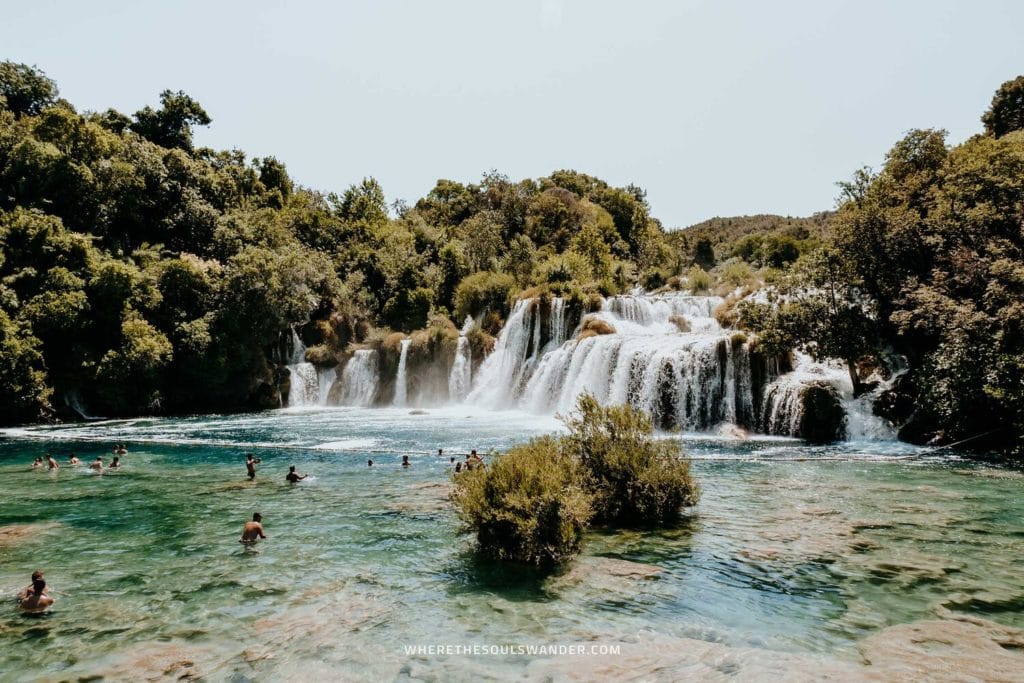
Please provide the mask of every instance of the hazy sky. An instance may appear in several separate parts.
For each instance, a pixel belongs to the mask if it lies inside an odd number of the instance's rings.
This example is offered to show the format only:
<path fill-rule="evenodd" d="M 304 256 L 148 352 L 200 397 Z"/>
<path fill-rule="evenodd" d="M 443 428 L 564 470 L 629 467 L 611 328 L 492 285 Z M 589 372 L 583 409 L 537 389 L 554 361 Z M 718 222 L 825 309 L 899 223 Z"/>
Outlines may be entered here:
<path fill-rule="evenodd" d="M 834 205 L 835 183 L 862 165 L 878 165 L 893 142 L 911 127 L 944 127 L 956 142 L 981 129 L 979 119 L 1000 83 L 1024 72 L 1024 2 L 992 0 L 747 2 L 546 0 L 438 2 L 95 1 L 0 0 L 0 57 L 37 65 L 58 82 L 63 95 L 81 109 L 134 111 L 157 100 L 161 89 L 184 90 L 204 104 L 214 123 L 196 134 L 198 144 L 279 157 L 299 183 L 336 192 L 370 174 L 381 182 L 389 198 L 414 201 L 441 177 L 472 182 L 492 168 L 516 178 L 541 176 L 561 168 L 576 168 L 620 185 L 632 182 L 646 188 L 654 214 L 668 226 L 686 225 L 709 217 L 769 212 L 802 216 Z"/>

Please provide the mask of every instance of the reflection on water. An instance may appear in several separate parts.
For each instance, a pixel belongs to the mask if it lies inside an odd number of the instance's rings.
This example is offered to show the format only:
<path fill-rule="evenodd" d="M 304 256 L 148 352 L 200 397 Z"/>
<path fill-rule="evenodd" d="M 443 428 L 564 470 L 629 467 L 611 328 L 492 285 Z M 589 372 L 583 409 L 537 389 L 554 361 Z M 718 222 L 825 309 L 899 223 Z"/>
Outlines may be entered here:
<path fill-rule="evenodd" d="M 588 678 L 628 671 L 662 679 L 688 675 L 768 677 L 803 667 L 807 675 L 853 675 L 871 645 L 883 629 L 940 618 L 961 628 L 988 629 L 985 642 L 1014 658 L 1012 627 L 1024 627 L 1024 480 L 1019 473 L 933 457 L 899 444 L 845 444 L 821 449 L 783 440 L 729 441 L 705 437 L 685 439 L 704 492 L 700 505 L 673 528 L 655 531 L 592 532 L 580 561 L 553 574 L 512 568 L 476 560 L 447 503 L 448 460 L 432 453 L 498 449 L 558 427 L 555 421 L 516 413 L 486 413 L 457 408 L 416 416 L 400 410 L 279 411 L 249 415 L 168 420 L 136 420 L 9 431 L 0 454 L 0 592 L 12 596 L 38 567 L 58 594 L 56 609 L 44 619 L 21 618 L 13 609 L 0 620 L 0 670 L 13 679 L 202 675 L 213 680 L 255 678 Z M 407 654 L 403 646 L 540 644 L 619 643 L 618 656 L 577 660 L 570 656 Z M 28 469 L 33 457 L 46 451 L 90 460 L 117 442 L 130 443 L 124 471 L 97 476 L 66 466 L 54 474 Z M 236 543 L 242 524 L 256 510 L 262 512 L 269 539 L 249 553 Z M 244 452 L 263 458 L 255 482 L 245 480 Z M 293 487 L 283 482 L 289 464 L 314 476 Z M 412 468 L 400 468 L 401 453 L 412 453 Z"/>

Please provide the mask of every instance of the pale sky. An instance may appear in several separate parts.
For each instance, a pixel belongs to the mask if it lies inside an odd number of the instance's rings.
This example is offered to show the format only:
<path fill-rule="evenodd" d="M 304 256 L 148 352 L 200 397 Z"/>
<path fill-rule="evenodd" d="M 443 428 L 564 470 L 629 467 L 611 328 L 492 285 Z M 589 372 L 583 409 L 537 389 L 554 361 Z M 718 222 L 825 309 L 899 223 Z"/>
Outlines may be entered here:
<path fill-rule="evenodd" d="M 980 130 L 979 118 L 999 84 L 1024 72 L 1024 2 L 991 0 L 746 2 L 545 0 L 436 2 L 220 1 L 0 1 L 0 57 L 37 65 L 58 82 L 62 94 L 81 110 L 114 107 L 128 114 L 155 103 L 162 89 L 184 90 L 206 107 L 214 124 L 197 132 L 196 144 L 279 157 L 299 184 L 336 192 L 368 175 L 377 177 L 389 198 L 412 201 L 428 192 L 438 178 L 472 181 L 494 168 L 518 180 L 572 167 L 622 186 L 631 182 L 647 189 L 653 214 L 671 228 L 713 217 L 760 213 L 805 215 L 834 206 L 835 184 L 863 165 L 878 166 L 892 143 L 911 127 L 943 127 L 957 142 Z"/>

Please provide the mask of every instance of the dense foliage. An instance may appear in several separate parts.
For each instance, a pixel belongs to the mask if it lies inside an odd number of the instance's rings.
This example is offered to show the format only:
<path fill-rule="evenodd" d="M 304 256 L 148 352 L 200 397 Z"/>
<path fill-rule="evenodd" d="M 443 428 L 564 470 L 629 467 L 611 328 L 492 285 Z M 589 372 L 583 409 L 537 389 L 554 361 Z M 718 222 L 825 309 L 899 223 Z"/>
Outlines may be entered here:
<path fill-rule="evenodd" d="M 971 446 L 1020 452 L 1024 428 L 1024 95 L 1024 76 L 1002 85 L 983 120 L 987 131 L 951 148 L 943 130 L 912 130 L 891 149 L 881 172 L 859 171 L 850 182 L 840 184 L 844 194 L 831 224 L 830 248 L 803 260 L 780 289 L 779 306 L 747 305 L 743 322 L 779 348 L 802 346 L 820 355 L 846 359 L 856 380 L 857 366 L 878 366 L 887 350 L 905 357 L 911 369 L 875 409 L 903 425 L 901 436 L 912 441 L 948 443 L 971 439 Z"/>
<path fill-rule="evenodd" d="M 619 526 L 648 526 L 669 523 L 679 518 L 682 508 L 695 505 L 700 493 L 677 441 L 654 439 L 650 418 L 630 406 L 601 407 L 593 397 L 586 394 L 579 399 L 576 413 L 563 419 L 569 431 L 565 436 L 536 438 L 496 459 L 492 465 L 455 474 L 454 502 L 463 522 L 475 533 L 479 550 L 492 558 L 541 565 L 558 564 L 579 552 L 584 532 L 590 521 Z"/>
<path fill-rule="evenodd" d="M 618 188 L 576 171 L 559 171 L 546 178 L 516 182 L 494 172 L 471 184 L 443 180 L 412 206 L 397 201 L 390 211 L 381 186 L 370 177 L 335 195 L 298 187 L 277 158 L 250 159 L 239 150 L 219 151 L 194 146 L 193 128 L 211 124 L 210 114 L 185 92 L 164 90 L 157 107 L 145 106 L 130 116 L 117 111 L 77 112 L 40 69 L 5 61 L 0 64 L 0 408 L 0 420 L 10 423 L 77 411 L 104 415 L 225 410 L 278 404 L 281 391 L 276 367 L 286 356 L 291 327 L 324 359 L 337 359 L 351 346 L 426 327 L 432 316 L 451 317 L 460 328 L 466 315 L 481 319 L 483 330 L 473 331 L 474 349 L 487 347 L 487 335 L 497 331 L 516 291 L 536 286 L 557 288 L 582 303 L 591 294 L 620 292 L 648 273 L 678 274 L 671 266 L 676 260 L 639 187 Z"/>

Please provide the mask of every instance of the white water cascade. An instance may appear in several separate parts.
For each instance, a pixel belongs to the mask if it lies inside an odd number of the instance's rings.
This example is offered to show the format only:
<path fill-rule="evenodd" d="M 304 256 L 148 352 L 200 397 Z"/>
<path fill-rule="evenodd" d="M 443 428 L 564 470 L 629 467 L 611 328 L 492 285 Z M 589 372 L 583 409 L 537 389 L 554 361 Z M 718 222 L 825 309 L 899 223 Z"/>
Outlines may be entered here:
<path fill-rule="evenodd" d="M 379 381 L 378 372 L 378 358 L 377 351 L 370 349 L 361 349 L 355 351 L 352 357 L 346 364 L 341 374 L 341 386 L 338 404 L 345 406 L 367 407 L 372 406 L 377 394 Z"/>
<path fill-rule="evenodd" d="M 471 387 L 472 379 L 472 355 L 467 335 L 475 322 L 468 315 L 458 337 L 454 361 L 448 379 L 449 400 L 458 402 L 464 400 Z"/>
<path fill-rule="evenodd" d="M 407 360 L 408 349 L 412 340 L 408 338 L 401 340 L 401 345 L 399 361 L 396 374 L 394 399 L 392 404 L 397 407 L 404 407 L 407 403 L 408 397 Z"/>
<path fill-rule="evenodd" d="M 658 425 L 692 431 L 709 430 L 724 422 L 779 435 L 796 435 L 802 408 L 801 393 L 806 384 L 824 379 L 836 388 L 847 413 L 847 431 L 852 437 L 880 433 L 884 425 L 870 414 L 870 403 L 852 398 L 846 371 L 799 356 L 795 371 L 779 376 L 776 359 L 752 352 L 744 336 L 721 327 L 712 313 L 724 301 L 719 297 L 672 293 L 652 295 L 637 293 L 604 299 L 600 310 L 583 316 L 572 332 L 567 329 L 564 304 L 557 298 L 546 308 L 539 299 L 517 301 L 491 355 L 482 363 L 467 400 L 495 408 L 514 407 L 544 414 L 571 412 L 580 394 L 591 393 L 603 404 L 627 403 L 648 412 Z"/>
<path fill-rule="evenodd" d="M 287 404 L 290 407 L 326 406 L 331 387 L 337 378 L 337 367 L 330 367 L 316 366 L 311 363 L 305 362 L 306 348 L 301 339 L 293 327 L 292 332 L 292 351 L 287 368 L 289 372 L 290 382 Z"/>

